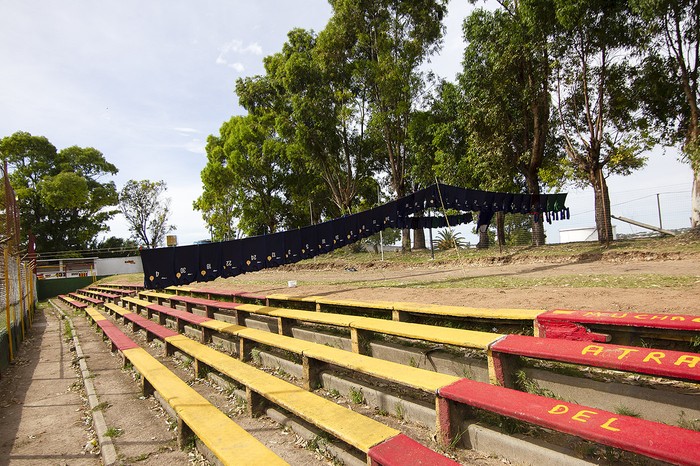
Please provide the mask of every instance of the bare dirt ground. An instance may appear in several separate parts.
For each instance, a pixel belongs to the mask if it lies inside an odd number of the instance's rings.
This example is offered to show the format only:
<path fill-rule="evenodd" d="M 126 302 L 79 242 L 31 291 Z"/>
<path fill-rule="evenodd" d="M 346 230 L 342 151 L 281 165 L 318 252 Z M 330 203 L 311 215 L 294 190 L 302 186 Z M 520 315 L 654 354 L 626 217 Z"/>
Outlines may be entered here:
<path fill-rule="evenodd" d="M 668 255 L 663 257 L 636 256 L 613 260 L 569 261 L 537 261 L 508 263 L 432 263 L 421 265 L 381 263 L 356 263 L 346 260 L 336 263 L 305 263 L 197 285 L 208 288 L 237 289 L 264 294 L 318 295 L 367 301 L 408 301 L 481 307 L 549 309 L 560 308 L 700 314 L 700 262 L 697 256 Z M 81 382 L 73 366 L 74 354 L 63 336 L 63 324 L 51 310 L 37 313 L 30 337 L 18 351 L 16 361 L 0 378 L 0 465 L 84 464 L 93 465 L 102 463 L 91 441 L 95 437 L 89 424 L 90 413 L 80 388 Z M 122 370 L 120 359 L 110 353 L 84 318 L 65 309 L 72 317 L 87 358 L 107 424 L 119 433 L 113 439 L 121 464 L 206 464 L 196 453 L 178 451 L 171 423 L 152 398 L 143 399 L 130 372 Z M 234 399 L 209 384 L 194 380 L 191 369 L 166 360 L 167 365 L 292 464 L 331 464 L 293 434 L 278 427 L 269 418 L 251 419 L 242 414 Z M 459 459 L 464 464 L 503 465 L 501 460 L 466 451 Z M 430 444 L 430 432 L 397 424 L 402 429 Z M 288 287 L 288 281 L 297 281 L 297 287 Z M 133 335 L 143 346 L 147 346 L 140 336 Z M 133 275 L 121 281 L 135 282 Z M 384 423 L 399 422 L 379 417 Z M 149 347 L 153 355 L 159 354 L 156 348 Z"/>
<path fill-rule="evenodd" d="M 20 348 L 12 365 L 2 376 L 0 383 L 0 464 L 41 465 L 100 465 L 99 459 L 86 448 L 92 438 L 84 418 L 85 406 L 81 394 L 81 382 L 72 364 L 73 354 L 63 336 L 63 324 L 54 313 L 37 312 L 30 336 Z"/>
<path fill-rule="evenodd" d="M 495 265 L 476 264 L 420 266 L 401 266 L 378 263 L 373 265 L 344 263 L 340 267 L 321 264 L 316 268 L 292 266 L 246 274 L 205 284 L 192 285 L 209 288 L 238 289 L 264 294 L 281 293 L 297 296 L 315 295 L 358 300 L 404 301 L 491 308 L 570 309 L 665 313 L 700 314 L 700 259 L 696 257 L 685 259 L 674 256 L 668 260 L 648 260 L 643 256 L 637 259 L 567 263 L 563 262 L 542 262 Z M 491 280 L 500 286 L 483 287 Z M 297 287 L 288 287 L 288 281 L 297 281 Z"/>

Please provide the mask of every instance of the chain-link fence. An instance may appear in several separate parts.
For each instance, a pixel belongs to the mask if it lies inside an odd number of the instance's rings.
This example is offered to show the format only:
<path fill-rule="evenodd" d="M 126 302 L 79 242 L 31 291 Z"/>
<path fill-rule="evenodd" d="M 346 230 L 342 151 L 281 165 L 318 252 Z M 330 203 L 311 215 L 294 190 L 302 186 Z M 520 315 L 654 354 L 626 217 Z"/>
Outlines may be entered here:
<path fill-rule="evenodd" d="M 14 358 L 17 349 L 21 341 L 25 339 L 33 318 L 33 311 L 35 307 L 35 279 L 29 263 L 22 263 L 18 254 L 11 254 L 12 247 L 3 243 L 0 258 L 0 307 L 3 317 L 0 321 L 0 369 L 4 369 Z"/>
<path fill-rule="evenodd" d="M 19 209 L 17 203 L 17 197 L 9 181 L 7 164 L 6 160 L 3 165 L 2 192 L 0 199 L 0 316 L 0 370 L 4 369 L 13 359 L 20 342 L 24 340 L 31 325 L 35 303 L 35 276 L 32 268 L 34 264 L 32 239 L 29 241 L 31 254 L 26 254 L 27 261 L 22 262 L 21 258 Z"/>

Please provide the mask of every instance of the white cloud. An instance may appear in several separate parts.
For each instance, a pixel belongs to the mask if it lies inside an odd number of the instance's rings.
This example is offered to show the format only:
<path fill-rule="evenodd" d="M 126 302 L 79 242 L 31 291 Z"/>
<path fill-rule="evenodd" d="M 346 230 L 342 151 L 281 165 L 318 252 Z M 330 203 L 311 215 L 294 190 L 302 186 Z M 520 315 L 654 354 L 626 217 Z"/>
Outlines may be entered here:
<path fill-rule="evenodd" d="M 258 55 L 258 56 L 262 54 L 262 47 L 256 42 L 250 42 L 247 46 L 243 46 L 243 42 L 239 40 L 233 40 L 222 47 L 222 53 L 231 53 L 243 55 L 246 54 Z"/>
<path fill-rule="evenodd" d="M 229 67 L 240 73 L 242 73 L 245 69 L 244 65 L 243 64 L 239 62 L 234 62 L 236 63 L 232 63 L 228 64 Z"/>
<path fill-rule="evenodd" d="M 256 42 L 252 42 L 246 45 L 245 46 L 241 40 L 232 40 L 220 48 L 220 52 L 216 60 L 216 64 L 221 65 L 225 65 L 235 70 L 240 73 L 244 71 L 245 67 L 241 62 L 232 60 L 233 57 L 237 57 L 243 55 L 253 55 L 258 56 L 262 55 L 262 47 Z"/>
<path fill-rule="evenodd" d="M 172 128 L 177 132 L 182 133 L 186 135 L 191 134 L 197 134 L 201 133 L 200 131 L 194 128 L 184 127 L 175 127 L 177 128 Z"/>

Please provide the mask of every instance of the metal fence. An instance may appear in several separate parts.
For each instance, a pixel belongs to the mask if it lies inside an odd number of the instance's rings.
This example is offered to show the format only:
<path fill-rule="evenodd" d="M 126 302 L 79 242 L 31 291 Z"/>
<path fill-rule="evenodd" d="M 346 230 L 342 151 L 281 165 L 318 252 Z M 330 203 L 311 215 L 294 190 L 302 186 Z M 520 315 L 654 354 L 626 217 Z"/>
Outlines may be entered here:
<path fill-rule="evenodd" d="M 32 322 L 36 301 L 36 283 L 29 262 L 21 262 L 19 255 L 10 253 L 12 249 L 8 244 L 3 244 L 0 256 L 0 307 L 3 316 L 0 320 L 0 370 L 5 368 L 15 357 L 16 351 L 19 345 L 26 337 Z"/>

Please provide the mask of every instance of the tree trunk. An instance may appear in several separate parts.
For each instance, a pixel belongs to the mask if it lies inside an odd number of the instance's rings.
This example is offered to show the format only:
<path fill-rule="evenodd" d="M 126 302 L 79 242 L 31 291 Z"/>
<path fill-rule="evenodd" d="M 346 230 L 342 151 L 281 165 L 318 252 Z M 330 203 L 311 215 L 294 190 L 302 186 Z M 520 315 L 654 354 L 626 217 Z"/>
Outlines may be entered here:
<path fill-rule="evenodd" d="M 533 216 L 532 229 L 532 246 L 543 246 L 545 243 L 544 221 L 535 222 Z M 539 182 L 536 176 L 534 180 L 532 177 L 528 177 L 526 181 L 527 183 L 528 191 L 531 196 L 539 196 L 540 192 Z"/>
<path fill-rule="evenodd" d="M 539 219 L 539 223 L 534 221 L 534 216 L 532 216 L 532 246 L 541 246 L 545 245 L 545 234 L 544 223 L 542 218 Z"/>
<path fill-rule="evenodd" d="M 423 228 L 413 229 L 413 249 L 416 250 L 426 249 L 425 232 Z M 416 213 L 416 217 L 423 217 L 425 213 L 421 212 L 420 213 Z"/>
<path fill-rule="evenodd" d="M 691 227 L 695 229 L 700 229 L 700 169 L 698 170 L 694 170 L 694 177 L 692 190 L 691 195 Z"/>
<path fill-rule="evenodd" d="M 407 253 L 411 252 L 411 244 L 410 231 L 412 231 L 408 228 L 403 228 L 402 231 L 402 253 Z"/>
<path fill-rule="evenodd" d="M 496 219 L 497 239 L 498 245 L 501 247 L 505 246 L 505 213 L 499 210 L 496 214 Z"/>
<path fill-rule="evenodd" d="M 595 176 L 592 184 L 594 189 L 595 197 L 595 212 L 596 226 L 598 233 L 598 240 L 600 244 L 607 244 L 613 240 L 611 219 L 610 214 L 610 202 L 607 184 L 602 172 L 602 168 L 595 170 Z"/>
<path fill-rule="evenodd" d="M 488 249 L 489 245 L 488 229 L 488 225 L 481 225 L 479 228 L 479 241 L 477 245 L 477 249 Z"/>
<path fill-rule="evenodd" d="M 428 248 L 426 246 L 425 233 L 424 229 L 420 228 L 421 229 L 414 229 L 413 232 L 414 236 L 413 243 L 413 250 L 423 250 Z"/>

